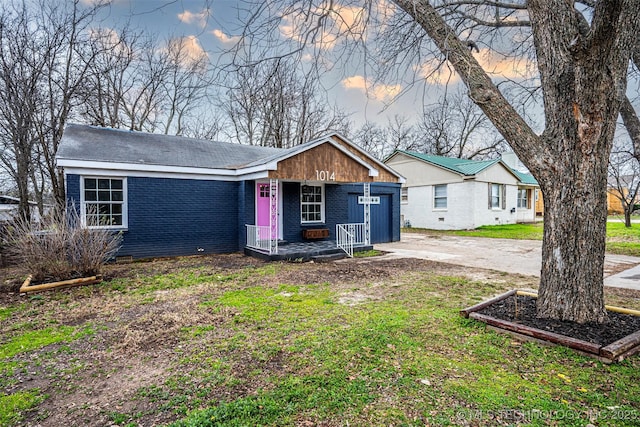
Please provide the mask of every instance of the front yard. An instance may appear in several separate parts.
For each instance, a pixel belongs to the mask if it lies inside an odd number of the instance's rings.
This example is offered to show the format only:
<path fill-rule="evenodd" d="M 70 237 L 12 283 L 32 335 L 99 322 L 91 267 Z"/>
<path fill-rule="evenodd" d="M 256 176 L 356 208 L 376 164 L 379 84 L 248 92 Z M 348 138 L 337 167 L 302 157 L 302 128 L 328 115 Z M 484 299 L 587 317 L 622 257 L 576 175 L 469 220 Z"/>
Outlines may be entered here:
<path fill-rule="evenodd" d="M 562 348 L 520 342 L 487 330 L 484 326 L 460 317 L 457 310 L 514 287 L 536 287 L 535 279 L 414 259 L 358 258 L 329 264 L 265 263 L 235 254 L 107 266 L 107 283 L 26 297 L 0 292 L 0 425 L 184 426 L 245 425 L 337 426 L 410 425 L 564 425 L 633 426 L 640 420 L 640 357 L 609 366 Z M 607 303 L 640 310 L 640 292 L 607 288 Z M 4 291 L 17 272 L 3 269 Z"/>

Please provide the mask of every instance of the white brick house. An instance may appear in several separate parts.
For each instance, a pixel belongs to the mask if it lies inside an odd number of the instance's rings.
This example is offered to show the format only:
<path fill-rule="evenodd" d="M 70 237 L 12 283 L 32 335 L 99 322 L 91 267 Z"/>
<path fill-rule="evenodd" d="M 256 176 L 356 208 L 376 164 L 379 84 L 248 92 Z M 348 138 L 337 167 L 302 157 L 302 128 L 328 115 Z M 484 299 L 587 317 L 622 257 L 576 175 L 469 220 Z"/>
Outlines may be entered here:
<path fill-rule="evenodd" d="M 500 159 L 478 161 L 429 155 L 413 152 L 397 150 L 384 162 L 405 177 L 406 181 L 401 190 L 401 215 L 403 226 L 408 225 L 415 227 L 434 229 L 472 229 L 484 225 L 508 224 L 519 222 L 534 222 L 536 218 L 535 213 L 535 190 L 540 187 L 531 175 L 514 170 Z"/>

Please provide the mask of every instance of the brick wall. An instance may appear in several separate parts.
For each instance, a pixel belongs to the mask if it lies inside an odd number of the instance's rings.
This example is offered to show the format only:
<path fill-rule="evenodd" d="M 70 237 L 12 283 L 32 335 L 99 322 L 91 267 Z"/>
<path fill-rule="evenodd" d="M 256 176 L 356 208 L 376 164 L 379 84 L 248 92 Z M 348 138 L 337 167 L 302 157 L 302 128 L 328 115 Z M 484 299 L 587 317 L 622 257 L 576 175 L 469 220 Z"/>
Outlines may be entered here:
<path fill-rule="evenodd" d="M 117 256 L 130 256 L 137 258 L 160 256 L 171 256 L 208 253 L 226 253 L 242 250 L 246 242 L 246 224 L 255 224 L 255 181 L 234 182 L 161 178 L 127 177 L 128 228 L 123 235 L 123 245 Z M 306 228 L 329 228 L 330 239 L 335 239 L 335 224 L 349 222 L 348 197 L 364 194 L 362 184 L 325 184 L 325 224 L 302 225 L 300 215 L 300 182 L 281 182 L 283 194 L 281 217 L 283 221 L 283 239 L 292 242 L 302 241 L 302 230 Z M 393 240 L 400 240 L 400 184 L 371 184 L 371 195 L 391 195 L 391 234 Z M 67 200 L 75 202 L 79 209 L 80 191 L 80 176 L 67 174 Z"/>
<path fill-rule="evenodd" d="M 282 204 L 282 212 L 281 212 L 283 227 L 283 239 L 289 242 L 297 242 L 302 241 L 301 231 L 303 228 L 301 224 L 300 195 L 300 183 L 292 182 L 282 182 L 282 193 L 283 197 Z M 314 227 L 305 227 L 309 229 Z"/>
<path fill-rule="evenodd" d="M 138 258 L 160 256 L 171 256 L 210 253 L 227 253 L 239 250 L 239 205 L 238 200 L 240 183 L 235 182 L 161 178 L 127 177 L 128 216 L 128 228 L 123 235 L 123 245 L 117 255 Z M 80 201 L 80 177 L 76 175 L 67 175 L 67 200 Z"/>

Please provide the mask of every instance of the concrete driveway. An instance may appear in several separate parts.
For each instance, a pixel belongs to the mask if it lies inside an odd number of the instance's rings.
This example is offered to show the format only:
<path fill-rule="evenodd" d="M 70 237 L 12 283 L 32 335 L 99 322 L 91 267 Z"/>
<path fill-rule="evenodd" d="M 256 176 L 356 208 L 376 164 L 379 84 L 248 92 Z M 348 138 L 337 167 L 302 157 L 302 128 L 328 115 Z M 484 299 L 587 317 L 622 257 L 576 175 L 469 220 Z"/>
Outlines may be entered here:
<path fill-rule="evenodd" d="M 540 277 L 541 264 L 541 241 L 502 239 L 450 236 L 432 236 L 416 233 L 402 233 L 401 241 L 374 245 L 376 249 L 388 252 L 387 257 L 408 257 L 426 259 L 471 267 L 484 268 L 513 273 Z M 605 285 L 640 290 L 640 258 L 620 255 L 607 254 L 605 258 Z"/>

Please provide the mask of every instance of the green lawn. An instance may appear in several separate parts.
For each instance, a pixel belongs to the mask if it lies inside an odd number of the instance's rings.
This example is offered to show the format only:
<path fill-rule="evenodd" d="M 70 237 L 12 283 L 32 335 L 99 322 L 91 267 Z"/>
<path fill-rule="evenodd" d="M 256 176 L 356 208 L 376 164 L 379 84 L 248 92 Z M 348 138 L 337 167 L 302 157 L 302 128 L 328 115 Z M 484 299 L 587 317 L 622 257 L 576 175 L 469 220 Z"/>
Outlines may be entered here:
<path fill-rule="evenodd" d="M 449 231 L 414 228 L 403 228 L 402 232 L 411 232 L 444 235 L 452 235 L 491 238 L 516 239 L 529 240 L 542 240 L 543 234 L 543 222 L 532 224 L 513 224 L 490 226 L 482 226 L 473 230 L 453 230 Z M 640 224 L 634 223 L 631 228 L 626 228 L 623 222 L 607 222 L 607 252 L 624 255 L 640 256 Z"/>
<path fill-rule="evenodd" d="M 237 255 L 186 259 L 187 266 L 167 261 L 126 265 L 127 276 L 100 285 L 45 294 L 3 306 L 0 355 L 0 383 L 6 392 L 0 395 L 0 426 L 21 422 L 40 424 L 64 419 L 70 425 L 171 425 L 176 427 L 211 426 L 355 426 L 494 425 L 635 426 L 640 418 L 640 357 L 634 358 L 609 366 L 563 348 L 521 342 L 485 329 L 483 325 L 459 316 L 458 311 L 505 290 L 526 279 L 501 273 L 483 280 L 462 276 L 452 267 L 419 260 L 379 260 L 364 258 L 333 264 L 293 263 L 264 264 Z M 623 301 L 628 308 L 640 308 L 640 296 L 608 294 L 608 304 Z M 18 374 L 37 378 L 37 387 L 16 380 Z"/>

